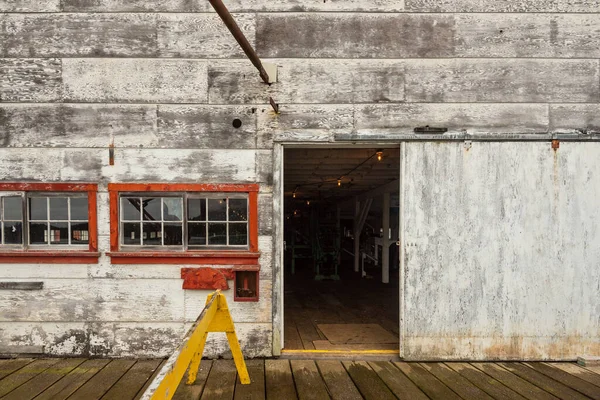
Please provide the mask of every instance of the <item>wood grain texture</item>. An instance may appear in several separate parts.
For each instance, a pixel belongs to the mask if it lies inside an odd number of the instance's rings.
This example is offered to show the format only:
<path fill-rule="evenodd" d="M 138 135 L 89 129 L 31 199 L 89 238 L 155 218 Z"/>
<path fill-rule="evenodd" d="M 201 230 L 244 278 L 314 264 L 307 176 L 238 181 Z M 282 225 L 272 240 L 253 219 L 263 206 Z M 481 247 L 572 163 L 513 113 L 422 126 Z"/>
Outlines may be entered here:
<path fill-rule="evenodd" d="M 325 384 L 321 377 L 315 362 L 311 360 L 291 360 L 290 362 L 298 397 L 303 400 L 314 400 L 329 399 L 330 397 Z"/>
<path fill-rule="evenodd" d="M 5 102 L 52 102 L 60 100 L 62 96 L 62 61 L 54 58 L 45 59 L 35 58 L 25 58 L 21 59 L 11 58 L 0 58 L 0 101 Z"/>
<path fill-rule="evenodd" d="M 187 60 L 147 59 L 65 59 L 63 61 L 63 76 L 65 100 L 76 102 L 130 102 L 205 103 L 207 86 L 207 67 L 205 61 Z"/>
<path fill-rule="evenodd" d="M 139 391 L 158 368 L 162 360 L 151 359 L 153 360 L 139 360 L 115 383 L 103 397 L 106 400 L 132 399 Z"/>
<path fill-rule="evenodd" d="M 12 373 L 0 381 L 0 396 L 4 396 L 40 374 L 59 362 L 61 360 L 55 359 L 37 359 Z"/>
<path fill-rule="evenodd" d="M 136 360 L 113 360 L 95 375 L 80 388 L 75 391 L 69 398 L 75 400 L 87 400 L 93 398 L 100 398 L 135 364 Z"/>
<path fill-rule="evenodd" d="M 108 148 L 112 135 L 116 148 L 129 147 L 157 147 L 159 141 L 157 137 L 156 114 L 156 106 L 150 105 L 97 104 L 91 105 L 75 104 L 0 104 L 0 123 L 3 128 L 0 132 L 0 147 L 97 147 Z M 40 130 L 41 125 L 44 129 Z"/>
<path fill-rule="evenodd" d="M 229 400 L 233 399 L 236 380 L 236 368 L 233 360 L 214 360 L 212 367 L 208 376 L 207 382 L 202 393 L 201 399 L 212 400 Z"/>
<path fill-rule="evenodd" d="M 256 23 L 256 50 L 261 57 L 298 58 L 307 57 L 316 58 L 398 58 L 421 57 L 448 57 L 454 55 L 454 17 L 450 15 L 406 14 L 313 14 L 259 14 Z"/>
<path fill-rule="evenodd" d="M 345 2 L 313 0 L 309 1 L 295 0 L 283 0 L 275 2 L 262 0 L 233 0 L 226 3 L 228 9 L 233 12 L 263 12 L 286 11 L 290 12 L 313 11 L 358 11 L 381 12 L 395 12 L 404 10 L 404 0 L 375 0 L 367 2 L 363 0 L 349 0 Z M 63 0 L 63 11 L 90 12 L 121 12 L 132 11 L 136 12 L 145 11 L 150 12 L 154 11 L 175 12 L 209 12 L 213 10 L 206 1 L 198 0 L 153 0 L 149 1 L 145 0 Z"/>
<path fill-rule="evenodd" d="M 479 14 L 460 14 L 455 16 L 456 30 L 456 56 L 461 57 L 515 57 L 582 58 L 598 58 L 600 54 L 600 15 L 596 14 Z"/>
<path fill-rule="evenodd" d="M 465 378 L 447 366 L 441 363 L 422 363 L 419 365 L 429 372 L 464 399 L 469 400 L 477 400 L 481 399 L 492 400 L 495 399 L 476 386 L 472 384 Z"/>
<path fill-rule="evenodd" d="M 261 82 L 253 66 L 246 62 L 230 61 L 226 62 L 214 61 L 209 64 L 209 104 L 244 104 L 249 103 L 266 104 L 270 95 L 280 103 L 350 103 L 373 102 L 399 102 L 404 100 L 404 64 L 398 61 L 340 60 L 298 60 L 288 59 L 269 61 L 279 65 L 278 74 L 278 83 L 268 86 Z"/>
<path fill-rule="evenodd" d="M 59 0 L 5 0 L 0 3 L 0 12 L 56 12 L 60 11 L 61 1 Z"/>
<path fill-rule="evenodd" d="M 406 66 L 406 99 L 410 102 L 597 102 L 600 97 L 600 78 L 598 60 L 554 60 L 550 59 L 538 60 L 514 59 L 454 59 L 452 60 L 411 60 Z"/>
<path fill-rule="evenodd" d="M 213 58 L 245 58 L 244 53 L 222 21 L 216 14 L 187 14 L 170 13 L 157 16 L 157 29 L 158 51 L 161 56 L 166 57 Z M 250 43 L 254 45 L 255 29 L 255 19 L 254 14 L 233 14 L 234 19 Z"/>
<path fill-rule="evenodd" d="M 550 112 L 550 130 L 578 130 L 585 131 L 589 133 L 600 132 L 600 104 L 552 104 L 549 106 Z"/>
<path fill-rule="evenodd" d="M 246 360 L 245 362 L 247 367 L 248 373 L 250 377 L 251 383 L 247 385 L 241 384 L 239 374 L 237 375 L 234 400 L 266 400 L 265 375 L 265 364 L 264 360 Z"/>
<path fill-rule="evenodd" d="M 422 104 L 409 104 L 361 105 L 355 106 L 355 129 L 357 133 L 372 131 L 402 133 L 413 133 L 415 127 L 425 126 L 438 127 L 445 127 L 452 131 L 465 130 L 469 133 L 540 133 L 548 131 L 549 123 L 548 106 L 543 104 L 478 104 L 474 103 L 462 104 L 442 104 L 424 103 Z"/>
<path fill-rule="evenodd" d="M 211 106 L 189 105 L 158 105 L 158 146 L 169 148 L 244 149 L 250 149 L 255 148 L 256 136 L 256 109 L 248 106 Z M 242 125 L 238 128 L 234 127 L 232 122 L 238 118 Z"/>
<path fill-rule="evenodd" d="M 474 385 L 483 390 L 495 399 L 502 400 L 522 400 L 526 399 L 495 379 L 479 370 L 470 364 L 464 363 L 451 362 L 445 364 L 450 368 L 460 374 L 474 384 Z"/>
<path fill-rule="evenodd" d="M 44 392 L 37 397 L 40 400 L 62 400 L 66 399 L 74 392 L 111 361 L 107 359 L 98 359 L 96 360 L 88 360 L 81 364 L 64 377 L 44 391 Z"/>
<path fill-rule="evenodd" d="M 157 55 L 156 14 L 64 14 L 0 14 L 0 53 L 5 57 L 50 57 L 83 56 L 105 57 L 116 56 L 144 57 Z"/>
<path fill-rule="evenodd" d="M 600 11 L 600 4 L 594 0 L 583 0 L 579 1 L 567 0 L 554 0 L 550 1 L 528 0 L 517 2 L 510 0 L 481 0 L 477 1 L 465 0 L 405 0 L 405 10 L 411 12 L 519 12 L 555 12 L 588 13 Z"/>
<path fill-rule="evenodd" d="M 336 360 L 318 360 L 316 363 L 323 380 L 326 384 L 331 398 L 335 400 L 359 400 L 364 399 L 352 381 L 341 362 Z M 286 343 L 287 341 L 287 334 L 286 336 Z"/>

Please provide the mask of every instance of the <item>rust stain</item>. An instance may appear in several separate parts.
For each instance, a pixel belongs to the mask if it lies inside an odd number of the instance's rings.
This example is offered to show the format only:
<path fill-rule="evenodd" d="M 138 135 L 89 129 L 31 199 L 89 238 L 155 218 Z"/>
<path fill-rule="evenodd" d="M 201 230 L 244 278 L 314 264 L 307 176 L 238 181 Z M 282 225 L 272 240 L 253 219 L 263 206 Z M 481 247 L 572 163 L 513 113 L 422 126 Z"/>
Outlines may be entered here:
<path fill-rule="evenodd" d="M 556 151 L 557 150 L 559 149 L 560 145 L 560 144 L 559 140 L 552 140 L 552 149 Z"/>

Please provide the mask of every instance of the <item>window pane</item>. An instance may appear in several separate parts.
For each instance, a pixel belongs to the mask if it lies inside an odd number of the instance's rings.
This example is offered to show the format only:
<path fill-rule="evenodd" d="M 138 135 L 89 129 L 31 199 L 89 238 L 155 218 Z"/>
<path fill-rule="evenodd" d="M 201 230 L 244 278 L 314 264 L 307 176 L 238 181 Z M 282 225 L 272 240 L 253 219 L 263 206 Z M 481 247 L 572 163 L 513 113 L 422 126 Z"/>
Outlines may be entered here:
<path fill-rule="evenodd" d="M 247 199 L 229 199 L 229 221 L 247 221 Z"/>
<path fill-rule="evenodd" d="M 140 221 L 140 198 L 122 198 L 121 205 L 121 220 L 134 221 Z"/>
<path fill-rule="evenodd" d="M 161 221 L 161 198 L 142 198 L 143 208 L 143 220 L 156 221 Z"/>
<path fill-rule="evenodd" d="M 50 244 L 52 245 L 65 244 L 69 244 L 68 237 L 68 222 L 50 222 Z"/>
<path fill-rule="evenodd" d="M 87 196 L 85 197 L 75 197 L 70 199 L 71 203 L 71 220 L 88 220 L 88 200 Z"/>
<path fill-rule="evenodd" d="M 140 223 L 122 223 L 123 237 L 123 244 L 128 245 L 141 245 L 140 227 Z"/>
<path fill-rule="evenodd" d="M 226 221 L 226 210 L 227 206 L 226 199 L 208 199 L 208 221 Z"/>
<path fill-rule="evenodd" d="M 89 244 L 89 227 L 87 222 L 76 222 L 71 224 L 71 244 Z"/>
<path fill-rule="evenodd" d="M 208 245 L 227 245 L 226 238 L 226 223 L 211 223 L 208 227 Z"/>
<path fill-rule="evenodd" d="M 143 238 L 143 245 L 148 246 L 153 246 L 162 245 L 162 229 L 160 223 L 143 223 L 143 233 L 142 231 Z"/>
<path fill-rule="evenodd" d="M 48 238 L 47 223 L 29 223 L 29 235 L 31 244 L 48 244 Z"/>
<path fill-rule="evenodd" d="M 50 220 L 68 220 L 68 198 L 54 198 L 49 198 L 50 202 Z"/>
<path fill-rule="evenodd" d="M 182 198 L 163 198 L 163 221 L 183 221 L 183 211 L 182 202 L 183 202 Z"/>
<path fill-rule="evenodd" d="M 177 245 L 181 246 L 183 244 L 182 239 L 183 233 L 182 228 L 182 224 L 164 223 L 164 245 Z"/>
<path fill-rule="evenodd" d="M 47 198 L 29 198 L 29 214 L 31 220 L 47 220 Z"/>
<path fill-rule="evenodd" d="M 188 199 L 188 221 L 206 221 L 206 199 Z"/>
<path fill-rule="evenodd" d="M 188 245 L 206 245 L 206 223 L 188 223 Z"/>
<path fill-rule="evenodd" d="M 247 245 L 247 224 L 243 223 L 233 223 L 229 225 L 229 245 Z"/>
<path fill-rule="evenodd" d="M 17 220 L 22 221 L 22 197 L 4 197 L 3 200 L 4 220 Z"/>
<path fill-rule="evenodd" d="M 22 222 L 4 222 L 3 226 L 4 236 L 4 244 L 22 244 Z"/>

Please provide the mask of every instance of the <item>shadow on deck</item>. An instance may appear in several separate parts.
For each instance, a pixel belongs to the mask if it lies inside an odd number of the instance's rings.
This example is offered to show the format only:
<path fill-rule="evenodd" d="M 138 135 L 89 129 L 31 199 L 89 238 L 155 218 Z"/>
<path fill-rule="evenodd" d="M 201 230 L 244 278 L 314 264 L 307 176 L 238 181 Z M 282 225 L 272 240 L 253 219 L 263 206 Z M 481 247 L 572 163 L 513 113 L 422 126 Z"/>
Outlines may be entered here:
<path fill-rule="evenodd" d="M 532 399 L 600 399 L 600 367 L 581 367 L 573 363 L 520 363 L 516 362 L 498 363 L 414 363 L 381 361 L 289 360 L 285 359 L 269 360 L 256 359 L 246 361 L 253 384 L 241 386 L 232 360 L 203 360 L 195 384 L 190 386 L 181 384 L 173 399 L 272 399 L 277 400 L 298 399 L 371 399 L 375 400 L 394 399 Z M 23 359 L 0 360 L 0 398 L 21 400 L 34 399 L 116 399 L 125 400 L 138 398 L 159 368 L 164 360 L 84 359 Z"/>

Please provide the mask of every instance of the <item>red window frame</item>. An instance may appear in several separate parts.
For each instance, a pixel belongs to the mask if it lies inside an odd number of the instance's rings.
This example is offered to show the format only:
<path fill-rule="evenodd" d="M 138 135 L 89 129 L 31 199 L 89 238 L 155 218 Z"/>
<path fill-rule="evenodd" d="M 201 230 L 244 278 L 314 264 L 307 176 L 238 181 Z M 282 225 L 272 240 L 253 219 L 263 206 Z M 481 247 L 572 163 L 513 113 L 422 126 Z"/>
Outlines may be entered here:
<path fill-rule="evenodd" d="M 203 264 L 216 265 L 257 265 L 260 254 L 258 250 L 258 184 L 193 184 L 177 183 L 173 184 L 165 183 L 110 183 L 108 187 L 110 203 L 110 254 L 112 264 Z M 248 218 L 249 246 L 247 250 L 225 249 L 192 250 L 178 251 L 121 251 L 119 241 L 119 203 L 120 193 L 152 192 L 157 193 L 179 192 L 194 193 L 212 192 L 219 193 L 247 193 L 249 201 Z"/>
<path fill-rule="evenodd" d="M 0 191 L 31 192 L 73 193 L 82 192 L 87 192 L 88 198 L 88 215 L 89 237 L 89 245 L 87 250 L 33 250 L 29 248 L 21 250 L 2 250 L 0 247 L 0 263 L 31 263 L 54 264 L 84 264 L 97 263 L 99 255 L 98 248 L 97 207 L 97 184 L 89 183 L 44 183 L 0 182 Z"/>

